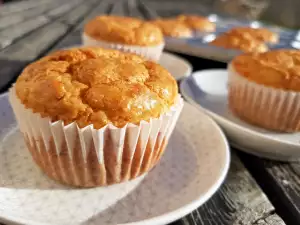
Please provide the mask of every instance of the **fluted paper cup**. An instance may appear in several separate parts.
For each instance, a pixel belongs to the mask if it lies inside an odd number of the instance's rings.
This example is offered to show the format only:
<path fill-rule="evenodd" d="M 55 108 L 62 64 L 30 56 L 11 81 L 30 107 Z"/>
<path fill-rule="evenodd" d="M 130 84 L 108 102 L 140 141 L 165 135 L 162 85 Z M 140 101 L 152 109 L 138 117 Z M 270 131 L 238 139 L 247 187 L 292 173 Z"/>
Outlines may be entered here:
<path fill-rule="evenodd" d="M 183 106 L 183 99 L 179 96 L 176 103 L 171 107 L 170 111 L 159 118 L 154 118 L 149 121 L 141 121 L 139 125 L 129 123 L 122 128 L 118 128 L 110 124 L 100 129 L 96 129 L 91 125 L 83 128 L 79 128 L 76 122 L 66 125 L 61 121 L 51 122 L 50 118 L 43 118 L 37 113 L 33 113 L 32 109 L 27 109 L 18 98 L 14 87 L 10 89 L 9 98 L 19 126 L 34 160 L 43 171 L 51 178 L 62 183 L 74 186 L 85 187 L 102 186 L 127 181 L 146 173 L 157 164 L 163 153 L 170 137 Z"/>
<path fill-rule="evenodd" d="M 263 128 L 281 132 L 296 132 L 300 130 L 300 92 L 289 91 L 268 87 L 264 85 L 256 83 L 238 74 L 231 64 L 228 66 L 229 76 L 229 106 L 234 113 L 243 120 Z"/>
<path fill-rule="evenodd" d="M 114 49 L 119 50 L 125 52 L 134 53 L 138 55 L 140 55 L 149 60 L 156 62 L 158 62 L 160 58 L 165 44 L 161 44 L 154 46 L 143 46 L 129 45 L 113 43 L 102 41 L 97 40 L 83 33 L 82 35 L 83 45 L 86 46 L 98 46 L 103 48 Z"/>

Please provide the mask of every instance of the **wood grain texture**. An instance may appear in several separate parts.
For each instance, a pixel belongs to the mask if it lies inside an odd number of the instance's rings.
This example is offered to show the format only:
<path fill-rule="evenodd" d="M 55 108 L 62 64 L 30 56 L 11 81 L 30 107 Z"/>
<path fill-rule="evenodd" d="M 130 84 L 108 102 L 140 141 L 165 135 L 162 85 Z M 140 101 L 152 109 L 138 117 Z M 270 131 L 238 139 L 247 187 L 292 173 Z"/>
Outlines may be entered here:
<path fill-rule="evenodd" d="M 163 1 L 143 1 L 145 5 L 151 9 L 156 11 L 159 16 L 164 17 L 170 17 L 175 16 L 182 13 L 191 14 L 196 14 L 207 15 L 212 12 L 211 11 L 212 4 L 211 1 L 189 1 L 188 5 L 185 1 L 175 0 L 176 1 L 170 0 L 165 0 Z"/>
<path fill-rule="evenodd" d="M 0 17 L 3 16 L 8 15 L 12 13 L 16 13 L 21 12 L 24 10 L 25 10 L 37 7 L 46 3 L 52 2 L 58 0 L 29 0 L 25 1 L 22 1 L 14 2 L 6 4 L 5 5 L 0 7 Z"/>
<path fill-rule="evenodd" d="M 258 220 L 254 225 L 283 225 L 285 224 L 281 218 L 277 215 L 273 215 L 275 214 L 271 215 L 263 219 Z"/>
<path fill-rule="evenodd" d="M 88 2 L 83 2 L 78 5 L 69 13 L 63 16 L 59 19 L 57 20 L 65 24 L 70 25 L 74 25 L 85 15 L 92 9 L 92 7 L 96 5 L 99 1 L 97 0 L 93 0 Z"/>
<path fill-rule="evenodd" d="M 0 73 L 1 77 L 0 82 L 0 90 L 2 91 L 6 90 L 10 83 L 14 81 L 17 76 L 23 68 L 23 67 L 40 56 L 44 53 L 55 43 L 64 35 L 69 31 L 70 26 L 67 25 L 56 20 L 56 21 L 51 22 L 29 34 L 10 46 L 0 51 Z M 80 19 L 87 13 L 80 15 L 80 18 L 74 16 L 72 10 L 64 15 L 64 18 L 70 18 L 73 20 Z M 89 6 L 91 10 L 92 9 L 96 1 L 92 0 L 84 3 Z M 73 14 L 73 18 L 72 16 L 69 17 L 70 14 Z"/>
<path fill-rule="evenodd" d="M 69 1 L 64 4 L 62 4 L 58 7 L 54 9 L 49 11 L 46 15 L 50 17 L 51 18 L 55 18 L 59 17 L 68 12 L 77 5 L 81 2 L 83 1 L 81 0 L 72 0 L 74 1 Z"/>
<path fill-rule="evenodd" d="M 91 19 L 98 15 L 103 14 L 107 14 L 108 12 L 111 8 L 111 2 L 107 0 L 101 0 L 103 1 L 98 1 L 98 3 L 78 25 L 62 39 L 50 50 L 52 51 L 57 50 L 59 49 L 81 44 L 81 40 L 82 30 L 83 26 Z"/>
<path fill-rule="evenodd" d="M 21 40 L 0 52 L 0 77 L 1 75 L 0 84 L 0 88 L 2 89 L 8 86 L 16 77 L 21 70 L 25 66 L 29 63 L 34 60 L 44 51 L 48 48 L 61 36 L 67 32 L 68 27 L 65 25 L 58 22 L 53 22 L 35 31 Z"/>
<path fill-rule="evenodd" d="M 2 30 L 0 33 L 0 49 L 5 47 L 11 44 L 15 39 L 19 38 L 25 34 L 49 22 L 49 19 L 44 16 L 39 16 L 34 18 L 33 18 L 13 26 L 7 28 Z"/>
<path fill-rule="evenodd" d="M 232 155 L 232 161 L 229 173 L 224 183 L 219 191 L 205 204 L 184 218 L 172 224 L 173 225 L 248 225 L 254 225 L 258 224 L 258 221 L 265 221 L 266 217 L 273 216 L 279 221 L 271 225 L 280 225 L 285 224 L 278 215 L 275 214 L 273 206 L 259 187 L 253 178 L 237 157 L 234 152 Z"/>
<path fill-rule="evenodd" d="M 268 195 L 273 204 L 276 208 L 279 214 L 287 223 L 292 225 L 296 224 L 300 224 L 300 162 L 286 163 L 266 160 L 244 153 L 238 153 L 247 167 L 258 181 L 262 188 Z"/>
<path fill-rule="evenodd" d="M 62 2 L 54 1 L 52 4 L 52 2 L 45 4 L 39 6 L 28 10 L 25 10 L 21 12 L 8 15 L 4 17 L 0 18 L 0 29 L 2 29 L 13 25 L 18 23 L 26 21 L 26 20 L 35 16 L 38 16 L 47 11 L 57 7 L 57 6 L 61 5 L 63 1 Z"/>
<path fill-rule="evenodd" d="M 137 4 L 138 10 L 140 10 L 143 14 L 146 19 L 154 19 L 158 17 L 159 16 L 157 12 L 157 10 L 153 9 L 146 4 L 145 5 L 145 1 L 141 0 L 137 0 Z"/>
<path fill-rule="evenodd" d="M 111 15 L 126 16 L 127 16 L 126 9 L 125 11 L 126 3 L 128 1 L 122 0 L 120 0 L 113 4 L 109 11 L 110 16 Z"/>
<path fill-rule="evenodd" d="M 133 17 L 144 19 L 145 16 L 144 15 L 140 10 L 139 7 L 140 7 L 140 3 L 136 0 L 129 0 L 125 2 L 125 4 L 124 8 L 126 12 L 126 15 Z"/>

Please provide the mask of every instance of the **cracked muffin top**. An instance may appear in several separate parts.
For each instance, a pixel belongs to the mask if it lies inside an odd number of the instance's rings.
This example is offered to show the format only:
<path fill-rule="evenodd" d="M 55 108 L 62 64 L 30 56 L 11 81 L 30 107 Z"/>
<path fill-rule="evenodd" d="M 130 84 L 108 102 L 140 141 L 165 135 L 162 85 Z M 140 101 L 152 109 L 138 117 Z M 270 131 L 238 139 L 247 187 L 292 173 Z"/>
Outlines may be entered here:
<path fill-rule="evenodd" d="M 239 50 L 243 52 L 264 52 L 268 50 L 268 47 L 261 41 L 254 38 L 250 35 L 247 33 L 242 33 L 231 32 L 227 33 L 224 33 L 216 37 L 216 39 L 209 43 L 212 45 L 229 49 L 234 49 Z"/>
<path fill-rule="evenodd" d="M 215 31 L 216 27 L 215 23 L 211 22 L 208 18 L 200 16 L 194 15 L 180 15 L 176 18 L 180 21 L 184 23 L 189 27 L 192 29 L 200 31 L 208 32 L 212 32 Z"/>
<path fill-rule="evenodd" d="M 174 37 L 191 37 L 193 34 L 192 29 L 181 21 L 175 18 L 176 19 L 160 19 L 152 20 L 151 23 L 157 25 L 162 31 L 165 36 Z"/>
<path fill-rule="evenodd" d="M 152 46 L 164 43 L 163 34 L 159 27 L 153 24 L 136 18 L 115 16 L 99 16 L 89 21 L 85 26 L 84 29 L 85 34 L 95 39 L 110 42 L 118 43 L 123 44 L 145 46 Z"/>
<path fill-rule="evenodd" d="M 170 108 L 175 102 L 178 95 L 178 88 L 176 82 L 169 72 L 156 63 L 146 60 L 139 56 L 114 50 L 109 50 L 96 47 L 86 47 L 57 51 L 27 66 L 18 78 L 15 86 L 17 95 L 26 108 L 29 108 L 43 117 L 50 117 L 52 121 L 62 120 L 67 124 L 75 121 L 81 128 L 91 124 L 97 129 L 111 123 L 117 127 L 122 127 L 128 123 L 138 124 L 142 120 L 149 121 L 150 118 L 158 118 L 164 113 L 168 112 Z"/>
<path fill-rule="evenodd" d="M 256 39 L 263 42 L 272 43 L 277 43 L 279 40 L 278 34 L 271 31 L 265 28 L 261 28 L 243 27 L 237 27 L 232 29 L 228 32 L 237 33 L 246 33 Z"/>
<path fill-rule="evenodd" d="M 300 92 L 300 50 L 293 50 L 283 49 L 281 50 L 275 50 L 263 53 L 257 54 L 247 54 L 238 56 L 233 60 L 231 64 L 231 68 L 240 75 L 246 78 L 259 84 L 262 84 L 270 87 Z"/>

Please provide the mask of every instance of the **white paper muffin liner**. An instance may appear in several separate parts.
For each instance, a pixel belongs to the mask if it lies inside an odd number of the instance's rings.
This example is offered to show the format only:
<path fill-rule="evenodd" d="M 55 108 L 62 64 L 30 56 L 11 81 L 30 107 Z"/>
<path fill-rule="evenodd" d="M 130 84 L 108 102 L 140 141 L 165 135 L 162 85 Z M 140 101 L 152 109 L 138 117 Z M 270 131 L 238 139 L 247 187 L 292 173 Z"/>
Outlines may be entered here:
<path fill-rule="evenodd" d="M 140 55 L 149 60 L 156 62 L 158 62 L 160 58 L 165 44 L 160 44 L 156 46 L 146 46 L 128 45 L 113 43 L 102 41 L 101 41 L 94 39 L 87 35 L 83 33 L 82 35 L 83 45 L 86 46 L 97 46 L 105 48 L 112 49 L 121 50 L 119 51 L 134 53 Z"/>
<path fill-rule="evenodd" d="M 66 125 L 61 121 L 51 122 L 50 118 L 43 118 L 37 113 L 33 113 L 32 109 L 26 109 L 16 95 L 14 86 L 9 92 L 9 99 L 16 117 L 20 129 L 24 136 L 27 146 L 31 153 L 34 160 L 49 177 L 62 183 L 74 186 L 84 187 L 103 186 L 130 180 L 145 173 L 151 169 L 159 160 L 164 151 L 183 106 L 183 99 L 179 96 L 176 103 L 171 107 L 170 111 L 159 118 L 150 119 L 150 122 L 141 121 L 139 125 L 129 123 L 122 128 L 118 128 L 112 125 L 107 125 L 100 129 L 96 129 L 91 125 L 83 128 L 79 128 L 76 122 Z"/>
<path fill-rule="evenodd" d="M 288 91 L 265 86 L 261 84 L 258 84 L 245 78 L 237 73 L 231 64 L 228 66 L 229 78 L 228 84 L 229 86 L 229 106 L 234 113 L 239 117 L 244 120 L 260 127 L 276 131 L 285 132 L 296 132 L 300 130 L 300 92 Z"/>

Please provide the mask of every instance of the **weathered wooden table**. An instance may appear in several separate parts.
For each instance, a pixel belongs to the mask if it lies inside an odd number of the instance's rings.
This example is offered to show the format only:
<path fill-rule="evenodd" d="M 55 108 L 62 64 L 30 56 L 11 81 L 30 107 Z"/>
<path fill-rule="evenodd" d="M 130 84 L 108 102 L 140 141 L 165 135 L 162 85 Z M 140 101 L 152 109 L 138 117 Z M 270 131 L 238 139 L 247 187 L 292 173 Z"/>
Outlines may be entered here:
<path fill-rule="evenodd" d="M 29 63 L 53 50 L 81 43 L 81 30 L 84 24 L 91 18 L 100 14 L 114 14 L 148 18 L 173 15 L 183 12 L 188 13 L 205 13 L 205 9 L 200 8 L 196 0 L 190 0 L 188 4 L 184 1 L 178 0 L 149 0 L 144 2 L 137 0 L 122 1 L 104 0 L 29 0 L 8 4 L 0 7 L 0 91 L 5 92 L 14 81 L 22 69 Z M 261 159 L 232 149 L 232 159 L 231 168 L 226 180 L 219 191 L 204 205 L 187 216 L 171 224 L 178 225 L 192 225 L 196 224 L 207 225 L 277 225 L 287 224 L 294 225 L 300 224 L 300 163 L 282 163 Z M 224 68 L 225 64 L 184 55 L 192 64 L 195 70 L 210 68 Z"/>

